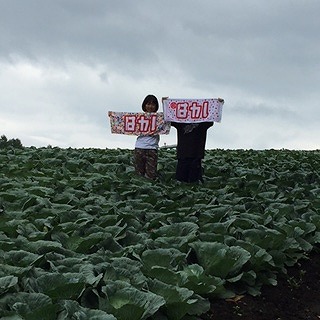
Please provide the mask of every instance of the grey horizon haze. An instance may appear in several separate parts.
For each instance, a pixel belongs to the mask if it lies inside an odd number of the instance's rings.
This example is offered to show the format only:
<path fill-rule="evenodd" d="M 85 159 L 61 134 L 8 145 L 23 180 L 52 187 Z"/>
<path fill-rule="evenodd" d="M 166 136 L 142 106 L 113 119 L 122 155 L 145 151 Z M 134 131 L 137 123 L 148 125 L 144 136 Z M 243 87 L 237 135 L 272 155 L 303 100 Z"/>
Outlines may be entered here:
<path fill-rule="evenodd" d="M 309 150 L 320 149 L 320 107 L 320 43 L 318 34 L 320 29 L 320 0 L 300 0 L 201 0 L 197 2 L 189 0 L 139 0 L 135 1 L 125 0 L 0 0 L 0 133 L 10 138 L 19 138 L 23 145 L 40 147 L 50 145 L 65 148 L 134 148 L 135 136 L 111 135 L 107 111 L 141 112 L 141 103 L 145 96 L 150 93 L 158 96 L 161 112 L 161 98 L 167 96 L 174 98 L 225 98 L 222 121 L 208 130 L 207 149 L 298 149 Z M 176 130 L 172 128 L 170 134 L 161 136 L 160 145 L 176 144 Z"/>

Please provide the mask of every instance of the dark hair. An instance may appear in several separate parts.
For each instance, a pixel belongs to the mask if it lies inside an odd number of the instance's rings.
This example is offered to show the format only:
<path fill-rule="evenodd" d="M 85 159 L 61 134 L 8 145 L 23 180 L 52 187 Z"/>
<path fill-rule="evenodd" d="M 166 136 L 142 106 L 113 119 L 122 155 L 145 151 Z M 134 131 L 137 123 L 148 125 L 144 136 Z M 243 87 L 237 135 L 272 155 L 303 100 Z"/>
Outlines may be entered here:
<path fill-rule="evenodd" d="M 155 112 L 157 112 L 159 107 L 159 104 L 157 98 L 153 95 L 147 95 L 143 101 L 142 104 L 142 109 L 145 113 L 146 111 L 147 110 L 145 108 L 146 104 L 151 103 L 149 104 L 153 104 L 157 107 L 156 108 Z"/>

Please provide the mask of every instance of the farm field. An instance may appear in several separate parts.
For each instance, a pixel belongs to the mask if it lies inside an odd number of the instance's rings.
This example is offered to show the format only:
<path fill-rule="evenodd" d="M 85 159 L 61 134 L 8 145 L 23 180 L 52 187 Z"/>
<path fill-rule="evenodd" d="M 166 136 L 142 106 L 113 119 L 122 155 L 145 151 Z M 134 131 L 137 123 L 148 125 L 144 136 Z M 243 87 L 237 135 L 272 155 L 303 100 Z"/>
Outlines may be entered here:
<path fill-rule="evenodd" d="M 118 320 L 153 319 L 157 320 L 202 319 L 256 319 L 260 320 L 283 319 L 317 319 L 320 314 L 318 305 L 319 295 L 315 289 L 319 287 L 320 199 L 320 151 L 259 150 L 207 150 L 204 166 L 205 183 L 197 185 L 182 184 L 174 180 L 175 149 L 159 149 L 159 180 L 154 182 L 135 175 L 132 164 L 131 150 L 109 149 L 64 149 L 48 147 L 44 148 L 0 148 L 0 319 L 93 319 Z M 301 310 L 306 302 L 311 303 Z"/>

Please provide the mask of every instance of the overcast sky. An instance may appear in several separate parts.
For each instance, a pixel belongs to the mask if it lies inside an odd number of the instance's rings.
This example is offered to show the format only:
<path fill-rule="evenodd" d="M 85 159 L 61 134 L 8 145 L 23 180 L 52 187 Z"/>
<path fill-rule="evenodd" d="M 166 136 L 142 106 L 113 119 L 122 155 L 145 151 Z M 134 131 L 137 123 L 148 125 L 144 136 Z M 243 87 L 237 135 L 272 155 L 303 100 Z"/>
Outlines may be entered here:
<path fill-rule="evenodd" d="M 125 0 L 0 0 L 0 134 L 9 138 L 19 138 L 24 146 L 53 146 L 79 148 L 134 148 L 135 136 L 111 135 L 107 111 L 120 111 L 141 112 L 141 102 L 147 94 L 156 94 L 160 103 L 163 96 L 174 98 L 225 98 L 222 121 L 208 130 L 207 149 L 221 148 L 226 149 L 320 149 L 320 37 L 319 0 Z M 170 134 L 161 136 L 160 145 L 176 143 L 176 130 L 172 128 Z"/>

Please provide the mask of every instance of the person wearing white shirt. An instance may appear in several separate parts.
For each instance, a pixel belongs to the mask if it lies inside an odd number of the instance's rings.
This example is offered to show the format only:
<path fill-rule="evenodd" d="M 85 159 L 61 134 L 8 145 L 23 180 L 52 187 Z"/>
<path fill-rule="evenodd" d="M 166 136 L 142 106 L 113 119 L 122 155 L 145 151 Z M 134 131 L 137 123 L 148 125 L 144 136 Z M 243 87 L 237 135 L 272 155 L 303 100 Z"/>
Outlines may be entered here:
<path fill-rule="evenodd" d="M 153 135 L 139 135 L 136 140 L 134 154 L 134 162 L 135 172 L 139 175 L 144 176 L 153 180 L 157 179 L 157 170 L 158 154 L 158 150 L 160 138 L 159 134 L 155 134 Z M 150 113 L 157 112 L 159 107 L 158 99 L 153 95 L 147 95 L 143 101 L 142 106 L 142 111 Z"/>

